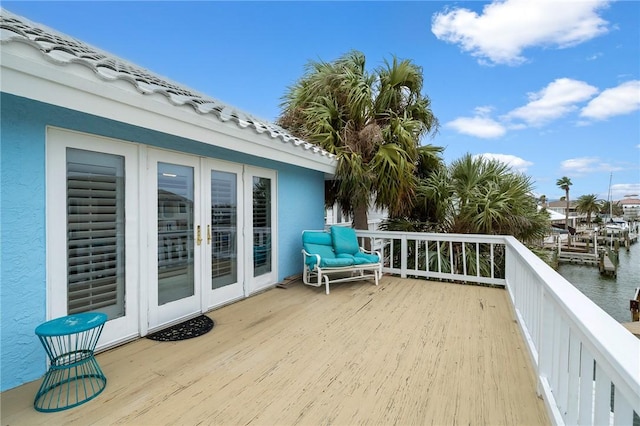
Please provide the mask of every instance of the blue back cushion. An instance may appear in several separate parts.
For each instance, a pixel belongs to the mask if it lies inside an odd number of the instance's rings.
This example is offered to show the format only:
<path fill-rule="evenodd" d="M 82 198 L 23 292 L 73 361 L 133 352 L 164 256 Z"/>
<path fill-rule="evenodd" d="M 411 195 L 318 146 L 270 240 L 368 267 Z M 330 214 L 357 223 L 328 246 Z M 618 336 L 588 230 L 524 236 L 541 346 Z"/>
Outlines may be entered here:
<path fill-rule="evenodd" d="M 331 229 L 331 235 L 333 242 L 333 246 L 336 254 L 349 254 L 354 255 L 360 251 L 355 231 L 354 229 L 347 227 L 333 226 Z"/>
<path fill-rule="evenodd" d="M 332 246 L 332 241 L 331 234 L 323 231 L 303 231 L 302 240 L 303 244 L 309 243 L 316 244 L 320 244 L 325 245 Z"/>
<path fill-rule="evenodd" d="M 334 259 L 335 257 L 331 240 L 331 236 L 329 233 L 322 231 L 303 231 L 302 237 L 303 247 L 305 251 L 311 254 L 316 254 L 320 255 L 321 259 L 324 263 L 324 259 Z M 305 263 L 313 270 L 317 263 L 317 258 L 314 256 L 305 256 Z"/>

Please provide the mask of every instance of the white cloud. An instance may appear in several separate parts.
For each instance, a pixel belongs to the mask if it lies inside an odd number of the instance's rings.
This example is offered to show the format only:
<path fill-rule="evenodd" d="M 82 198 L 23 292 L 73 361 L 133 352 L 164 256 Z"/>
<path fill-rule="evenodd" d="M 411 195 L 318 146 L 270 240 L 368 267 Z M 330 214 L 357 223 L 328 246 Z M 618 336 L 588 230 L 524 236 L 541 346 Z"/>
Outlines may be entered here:
<path fill-rule="evenodd" d="M 538 126 L 563 116 L 577 109 L 577 103 L 586 101 L 599 91 L 594 87 L 584 82 L 566 78 L 561 78 L 553 81 L 540 91 L 535 93 L 528 93 L 530 101 L 527 105 L 517 108 L 505 115 L 505 119 L 519 119 L 525 121 L 528 125 Z"/>
<path fill-rule="evenodd" d="M 583 173 L 592 170 L 593 165 L 599 162 L 598 158 L 583 157 L 579 158 L 565 160 L 561 162 L 561 168 L 568 172 L 572 172 Z"/>
<path fill-rule="evenodd" d="M 600 10 L 608 5 L 609 0 L 564 1 L 550 0 L 506 0 L 494 2 L 484 7 L 481 14 L 465 8 L 448 9 L 433 16 L 431 30 L 438 39 L 460 45 L 461 49 L 478 58 L 480 62 L 514 65 L 520 64 L 526 60 L 522 55 L 524 49 L 539 46 L 552 46 L 563 48 L 576 45 L 606 33 L 608 22 L 602 19 L 598 14 Z"/>
<path fill-rule="evenodd" d="M 636 183 L 632 184 L 613 184 L 611 187 L 612 200 L 622 200 L 625 196 L 629 195 L 640 194 L 640 183 Z"/>
<path fill-rule="evenodd" d="M 445 126 L 453 129 L 460 133 L 486 139 L 501 137 L 506 133 L 506 128 L 500 123 L 489 117 L 491 111 L 490 107 L 483 106 L 475 108 L 475 115 L 472 117 L 459 117 L 445 124 Z"/>
<path fill-rule="evenodd" d="M 632 80 L 624 83 L 616 87 L 605 90 L 587 104 L 581 111 L 580 116 L 591 119 L 604 120 L 613 116 L 622 115 L 627 114 L 640 109 L 640 80 Z"/>
<path fill-rule="evenodd" d="M 474 155 L 473 157 L 483 157 L 492 160 L 497 160 L 508 165 L 513 169 L 521 173 L 525 173 L 529 167 L 533 165 L 533 163 L 516 156 L 508 154 L 488 153 Z"/>
<path fill-rule="evenodd" d="M 581 158 L 576 158 L 565 160 L 561 162 L 561 168 L 568 174 L 585 174 L 593 172 L 610 172 L 623 170 L 623 167 L 615 166 L 603 161 L 597 157 L 579 157 Z"/>

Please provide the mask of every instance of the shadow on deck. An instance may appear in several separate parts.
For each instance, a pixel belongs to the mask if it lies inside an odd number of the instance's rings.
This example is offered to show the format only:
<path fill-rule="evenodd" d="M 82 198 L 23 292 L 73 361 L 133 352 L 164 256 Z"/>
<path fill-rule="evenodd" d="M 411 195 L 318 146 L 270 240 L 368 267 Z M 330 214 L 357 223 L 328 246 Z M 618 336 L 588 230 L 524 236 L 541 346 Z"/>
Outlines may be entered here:
<path fill-rule="evenodd" d="M 321 424 L 549 424 L 542 400 L 537 397 L 533 369 L 510 308 L 507 291 L 501 289 L 386 277 L 378 287 L 367 281 L 335 285 L 327 297 L 322 289 L 295 284 L 285 289 L 277 288 L 208 313 L 217 322 L 213 330 L 202 337 L 178 342 L 160 342 L 140 339 L 96 356 L 108 380 L 106 390 L 94 400 L 68 411 L 46 414 L 34 411 L 32 404 L 39 380 L 1 394 L 2 425 L 73 424 L 254 424 L 258 425 Z"/>

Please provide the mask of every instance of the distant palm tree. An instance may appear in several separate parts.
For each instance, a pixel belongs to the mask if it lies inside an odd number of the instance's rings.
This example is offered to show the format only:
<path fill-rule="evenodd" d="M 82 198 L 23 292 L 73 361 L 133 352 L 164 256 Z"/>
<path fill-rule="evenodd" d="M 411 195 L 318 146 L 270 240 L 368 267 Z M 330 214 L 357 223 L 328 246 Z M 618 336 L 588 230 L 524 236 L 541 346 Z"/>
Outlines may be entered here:
<path fill-rule="evenodd" d="M 556 185 L 565 191 L 565 199 L 566 203 L 565 216 L 565 230 L 568 230 L 570 202 L 569 191 L 570 187 L 572 183 L 569 177 L 564 176 L 556 181 Z"/>
<path fill-rule="evenodd" d="M 576 210 L 580 213 L 585 213 L 587 216 L 587 226 L 591 227 L 591 215 L 594 213 L 598 213 L 602 207 L 604 201 L 598 199 L 596 194 L 586 194 L 588 195 L 583 195 L 578 198 L 576 206 Z"/>
<path fill-rule="evenodd" d="M 338 163 L 334 180 L 328 183 L 325 202 L 330 205 L 337 201 L 344 214 L 352 216 L 355 229 L 368 229 L 367 212 L 372 199 L 376 207 L 388 209 L 390 215 L 400 215 L 412 207 L 414 203 L 417 183 L 416 173 L 420 163 L 439 163 L 436 159 L 441 149 L 429 145 L 421 146 L 421 138 L 437 130 L 438 122 L 431 109 L 430 99 L 421 93 L 423 88 L 422 69 L 409 60 L 393 59 L 370 73 L 366 70 L 364 53 L 352 51 L 332 62 L 309 61 L 305 74 L 287 90 L 283 98 L 282 110 L 278 123 L 295 135 L 316 144 L 337 155 Z"/>
<path fill-rule="evenodd" d="M 547 198 L 544 194 L 539 197 L 539 201 L 542 208 L 546 208 L 547 206 Z"/>
<path fill-rule="evenodd" d="M 614 202 L 604 201 L 599 212 L 608 216 L 611 215 L 615 217 L 618 216 L 623 216 L 624 212 L 622 205 L 618 201 Z"/>

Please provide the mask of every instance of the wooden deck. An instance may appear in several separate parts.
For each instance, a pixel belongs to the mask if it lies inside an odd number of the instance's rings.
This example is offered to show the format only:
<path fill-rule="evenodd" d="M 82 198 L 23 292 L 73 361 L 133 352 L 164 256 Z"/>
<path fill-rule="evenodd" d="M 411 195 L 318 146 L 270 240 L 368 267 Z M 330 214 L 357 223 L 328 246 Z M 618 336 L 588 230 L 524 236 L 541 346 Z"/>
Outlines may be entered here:
<path fill-rule="evenodd" d="M 70 410 L 47 414 L 36 412 L 31 406 L 40 381 L 33 382 L 0 394 L 2 425 L 106 424 L 193 425 L 200 424 L 241 425 L 464 424 L 483 425 L 549 424 L 542 401 L 536 396 L 534 376 L 522 338 L 512 316 L 506 291 L 501 289 L 384 277 L 379 287 L 365 281 L 334 285 L 328 297 L 322 289 L 296 284 L 286 289 L 277 288 L 209 313 L 217 323 L 210 333 L 195 339 L 169 343 L 141 339 L 96 356 L 109 381 L 105 391 L 94 400 Z"/>

